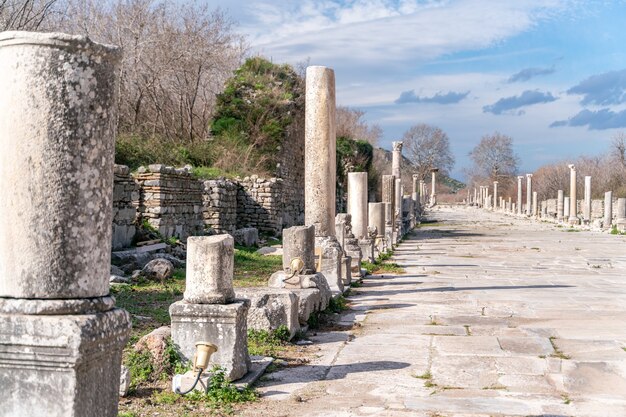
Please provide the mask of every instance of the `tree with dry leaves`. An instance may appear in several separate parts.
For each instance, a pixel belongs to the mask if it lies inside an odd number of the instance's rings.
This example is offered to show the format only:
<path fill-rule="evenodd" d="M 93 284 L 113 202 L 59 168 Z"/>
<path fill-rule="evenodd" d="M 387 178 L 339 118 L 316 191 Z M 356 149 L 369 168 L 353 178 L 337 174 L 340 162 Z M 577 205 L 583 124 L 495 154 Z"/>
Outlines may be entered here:
<path fill-rule="evenodd" d="M 491 185 L 494 181 L 498 181 L 502 195 L 506 195 L 511 192 L 511 188 L 518 170 L 519 158 L 515 153 L 513 149 L 513 138 L 495 131 L 493 134 L 483 136 L 480 141 L 469 154 L 470 158 L 473 162 L 473 166 L 469 172 L 470 183 L 477 185 Z"/>
<path fill-rule="evenodd" d="M 337 106 L 336 113 L 336 136 L 338 137 L 349 138 L 353 140 L 360 140 L 368 142 L 375 147 L 382 136 L 382 130 L 377 124 L 370 125 L 362 119 L 366 112 L 345 106 Z"/>

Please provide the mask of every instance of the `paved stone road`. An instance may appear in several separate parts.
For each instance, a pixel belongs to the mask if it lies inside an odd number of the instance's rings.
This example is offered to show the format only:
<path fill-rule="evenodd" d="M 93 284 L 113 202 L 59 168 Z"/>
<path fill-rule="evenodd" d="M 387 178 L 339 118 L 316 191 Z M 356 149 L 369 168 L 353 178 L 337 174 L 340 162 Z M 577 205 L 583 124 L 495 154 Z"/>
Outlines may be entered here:
<path fill-rule="evenodd" d="M 564 228 L 463 208 L 441 208 L 430 215 L 441 223 L 422 227 L 397 248 L 395 261 L 406 269 L 405 275 L 368 278 L 351 299 L 353 310 L 343 320 L 359 320 L 363 326 L 352 332 L 334 332 L 319 336 L 320 357 L 307 366 L 276 372 L 260 388 L 266 399 L 245 414 L 251 415 L 416 416 L 626 416 L 626 237 L 590 232 L 569 232 Z"/>

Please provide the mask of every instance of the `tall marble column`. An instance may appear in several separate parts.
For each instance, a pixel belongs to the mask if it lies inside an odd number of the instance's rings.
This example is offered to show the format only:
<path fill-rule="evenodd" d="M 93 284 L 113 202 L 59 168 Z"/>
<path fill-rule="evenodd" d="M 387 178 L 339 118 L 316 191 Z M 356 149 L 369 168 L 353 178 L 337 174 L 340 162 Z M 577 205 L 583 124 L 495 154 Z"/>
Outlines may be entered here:
<path fill-rule="evenodd" d="M 347 210 L 351 217 L 353 233 L 357 239 L 368 239 L 367 229 L 368 223 L 368 176 L 367 172 L 350 172 L 348 175 L 348 201 Z"/>
<path fill-rule="evenodd" d="M 617 203 L 616 224 L 619 230 L 624 231 L 626 228 L 626 198 L 618 198 Z"/>
<path fill-rule="evenodd" d="M 536 217 L 538 217 L 538 193 L 535 191 L 533 191 L 532 198 L 532 205 L 531 216 Z"/>
<path fill-rule="evenodd" d="M 320 66 L 310 66 L 306 70 L 305 128 L 305 225 L 315 225 L 316 236 L 324 237 L 335 236 L 336 185 L 336 145 L 335 96 L 335 75 L 332 69 Z"/>
<path fill-rule="evenodd" d="M 121 53 L 118 48 L 95 43 L 84 37 L 55 33 L 5 32 L 0 34 L 0 189 L 0 416 L 117 416 L 122 350 L 130 332 L 130 317 L 126 311 L 116 308 L 110 293 L 109 276 L 111 248 L 114 146 L 116 127 L 117 77 Z"/>
<path fill-rule="evenodd" d="M 494 210 L 497 210 L 498 208 L 498 181 L 494 181 L 493 184 L 493 194 L 494 206 Z"/>
<path fill-rule="evenodd" d="M 532 174 L 526 174 L 527 187 L 526 188 L 526 203 L 526 213 L 528 216 L 532 216 L 533 214 L 532 199 Z"/>
<path fill-rule="evenodd" d="M 476 187 L 474 187 L 474 195 L 473 204 L 476 205 L 478 204 L 478 191 Z"/>
<path fill-rule="evenodd" d="M 564 194 L 563 190 L 558 190 L 557 201 L 557 221 L 562 222 L 564 218 Z"/>
<path fill-rule="evenodd" d="M 523 176 L 518 176 L 517 179 L 518 179 L 517 188 L 517 214 L 520 215 L 522 214 L 522 182 Z"/>
<path fill-rule="evenodd" d="M 392 143 L 392 173 L 397 179 L 401 179 L 401 166 L 403 141 L 396 141 Z"/>
<path fill-rule="evenodd" d="M 343 251 L 336 238 L 335 220 L 336 204 L 336 132 L 335 75 L 332 69 L 321 66 L 311 66 L 306 69 L 305 125 L 305 225 L 315 225 L 316 245 L 319 250 L 322 258 L 320 271 L 327 281 L 330 288 L 336 292 L 343 292 L 343 283 L 341 275 L 341 263 L 343 256 Z"/>
<path fill-rule="evenodd" d="M 592 204 L 591 191 L 591 176 L 584 176 L 584 196 L 583 215 L 583 219 L 585 223 L 590 223 L 591 219 Z"/>
<path fill-rule="evenodd" d="M 414 174 L 412 177 L 413 183 L 413 192 L 412 196 L 414 204 L 414 214 L 417 221 L 419 221 L 418 217 L 421 211 L 419 183 L 419 176 Z"/>
<path fill-rule="evenodd" d="M 569 222 L 570 204 L 570 198 L 568 197 L 564 197 L 564 221 L 565 221 Z"/>
<path fill-rule="evenodd" d="M 439 169 L 434 167 L 431 171 L 431 188 L 430 205 L 432 206 L 436 205 L 436 173 L 437 173 Z"/>
<path fill-rule="evenodd" d="M 569 207 L 570 209 L 569 214 L 569 218 L 568 220 L 570 224 L 579 224 L 580 222 L 577 216 L 577 196 L 576 181 L 577 183 L 576 176 L 576 167 L 572 164 L 567 165 L 570 169 L 570 203 Z"/>
<path fill-rule="evenodd" d="M 606 193 L 605 191 L 604 208 L 604 212 L 603 227 L 606 228 L 611 228 L 612 224 L 612 191 L 607 191 Z"/>

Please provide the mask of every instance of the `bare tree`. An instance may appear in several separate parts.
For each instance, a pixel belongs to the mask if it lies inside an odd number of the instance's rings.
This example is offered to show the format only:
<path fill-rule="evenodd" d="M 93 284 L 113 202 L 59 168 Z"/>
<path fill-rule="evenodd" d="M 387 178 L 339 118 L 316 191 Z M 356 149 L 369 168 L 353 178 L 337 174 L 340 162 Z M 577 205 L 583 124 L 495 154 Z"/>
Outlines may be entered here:
<path fill-rule="evenodd" d="M 612 139 L 610 154 L 611 158 L 616 162 L 626 168 L 626 133 L 622 132 L 618 132 Z"/>
<path fill-rule="evenodd" d="M 418 124 L 413 126 L 404 133 L 402 140 L 404 144 L 405 155 L 416 168 L 416 173 L 421 179 L 426 180 L 431 170 L 437 167 L 442 175 L 448 175 L 453 166 L 455 161 L 450 149 L 449 139 L 446 133 L 439 128 L 425 124 Z"/>
<path fill-rule="evenodd" d="M 59 11 L 55 9 L 58 4 L 57 0 L 0 0 L 0 31 L 15 30 L 37 31 L 45 27 L 47 21 L 53 14 Z"/>
<path fill-rule="evenodd" d="M 58 22 L 59 29 L 72 33 L 85 34 L 98 41 L 122 46 L 124 53 L 120 70 L 119 125 L 120 132 L 155 137 L 173 142 L 190 142 L 207 139 L 209 135 L 209 124 L 215 105 L 216 95 L 222 91 L 225 82 L 240 64 L 246 52 L 244 38 L 233 31 L 233 24 L 221 10 L 211 10 L 205 5 L 189 1 L 175 4 L 165 0 L 116 0 L 110 3 L 93 0 L 69 0 L 66 17 Z"/>
<path fill-rule="evenodd" d="M 377 125 L 368 125 L 362 118 L 365 114 L 365 112 L 357 109 L 338 105 L 336 113 L 336 133 L 337 137 L 343 137 L 355 140 L 361 140 L 369 142 L 372 146 L 376 146 L 382 134 L 382 129 Z"/>
<path fill-rule="evenodd" d="M 478 144 L 469 154 L 470 157 L 473 162 L 473 167 L 470 172 L 470 180 L 475 184 L 486 181 L 490 184 L 495 181 L 499 181 L 499 188 L 504 196 L 509 192 L 518 169 L 519 159 L 513 150 L 513 139 L 498 132 L 492 134 L 483 136 Z"/>

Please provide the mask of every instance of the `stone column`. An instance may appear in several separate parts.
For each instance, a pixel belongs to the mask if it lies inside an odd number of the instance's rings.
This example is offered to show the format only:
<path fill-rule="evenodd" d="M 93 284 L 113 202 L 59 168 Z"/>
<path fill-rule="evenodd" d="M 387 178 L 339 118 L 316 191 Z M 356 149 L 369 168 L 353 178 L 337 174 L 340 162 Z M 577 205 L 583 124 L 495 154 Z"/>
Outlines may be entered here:
<path fill-rule="evenodd" d="M 413 192 L 412 196 L 414 203 L 414 213 L 416 221 L 419 221 L 419 214 L 421 210 L 420 205 L 421 207 L 420 200 L 419 179 L 419 175 L 414 175 L 412 176 L 413 182 Z"/>
<path fill-rule="evenodd" d="M 580 222 L 577 216 L 577 208 L 576 171 L 575 166 L 572 164 L 567 165 L 570 169 L 570 191 L 569 218 L 568 220 L 570 224 L 579 224 Z"/>
<path fill-rule="evenodd" d="M 369 236 L 367 232 L 368 220 L 368 176 L 367 172 L 350 172 L 348 175 L 348 201 L 347 210 L 352 219 L 352 231 L 357 239 L 365 239 Z"/>
<path fill-rule="evenodd" d="M 536 191 L 534 191 L 532 195 L 532 208 L 531 215 L 535 217 L 538 217 L 538 195 Z"/>
<path fill-rule="evenodd" d="M 514 209 L 513 211 L 512 198 L 513 197 L 508 197 L 508 206 L 509 212 L 513 213 Z"/>
<path fill-rule="evenodd" d="M 392 143 L 392 150 L 393 148 L 392 157 L 392 175 L 396 177 L 396 179 L 401 179 L 401 167 L 402 153 L 403 141 L 396 141 Z"/>
<path fill-rule="evenodd" d="M 563 190 L 558 190 L 557 201 L 557 221 L 562 222 L 564 218 L 564 194 Z"/>
<path fill-rule="evenodd" d="M 612 191 L 607 191 L 606 193 L 605 191 L 604 208 L 604 212 L 603 227 L 606 228 L 611 228 L 612 224 Z"/>
<path fill-rule="evenodd" d="M 368 224 L 369 228 L 376 228 L 376 239 L 375 246 L 378 253 L 379 254 L 385 250 L 384 244 L 385 228 L 385 203 L 368 203 Z"/>
<path fill-rule="evenodd" d="M 584 181 L 584 198 L 583 215 L 583 219 L 586 224 L 591 222 L 592 201 L 591 194 L 591 176 L 585 176 Z"/>
<path fill-rule="evenodd" d="M 333 69 L 320 66 L 309 66 L 306 71 L 305 129 L 305 224 L 315 226 L 316 236 L 321 237 L 335 236 L 336 176 L 335 91 L 335 78 Z"/>
<path fill-rule="evenodd" d="M 121 356 L 131 328 L 128 312 L 117 308 L 109 290 L 110 253 L 111 249 L 114 142 L 116 127 L 117 72 L 121 54 L 119 49 L 94 43 L 87 38 L 56 33 L 5 32 L 0 34 L 0 242 L 0 416 L 29 416 L 74 417 L 95 415 L 107 417 L 117 416 Z"/>
<path fill-rule="evenodd" d="M 570 198 L 568 197 L 564 197 L 564 221 L 568 221 L 569 220 L 570 206 Z"/>
<path fill-rule="evenodd" d="M 617 203 L 616 224 L 619 230 L 624 231 L 626 228 L 626 198 L 618 198 Z"/>
<path fill-rule="evenodd" d="M 435 168 L 431 170 L 431 196 L 430 205 L 432 206 L 436 205 L 436 173 L 437 173 L 439 169 Z"/>
<path fill-rule="evenodd" d="M 395 217 L 395 233 L 394 242 L 397 243 L 402 236 L 402 190 L 401 179 L 395 177 L 395 199 L 394 203 L 395 211 L 394 215 Z"/>
<path fill-rule="evenodd" d="M 532 216 L 533 214 L 532 199 L 532 174 L 526 174 L 527 184 L 526 195 L 527 197 L 526 202 L 526 213 L 528 216 Z"/>
<path fill-rule="evenodd" d="M 478 204 L 478 191 L 475 186 L 474 189 L 474 195 L 473 204 Z"/>
<path fill-rule="evenodd" d="M 394 242 L 393 237 L 393 232 L 395 225 L 395 177 L 392 175 L 382 175 L 382 201 L 388 205 L 385 210 L 386 232 L 387 244 L 390 249 Z"/>
<path fill-rule="evenodd" d="M 341 262 L 343 255 L 342 249 L 335 237 L 336 183 L 336 163 L 335 82 L 334 71 L 330 68 L 318 66 L 309 66 L 306 71 L 305 126 L 305 224 L 315 226 L 316 240 L 316 246 L 319 250 L 322 261 L 320 271 L 327 281 L 330 288 L 335 292 L 343 292 L 343 282 L 341 278 Z"/>
<path fill-rule="evenodd" d="M 233 237 L 227 234 L 209 236 L 192 236 L 187 239 L 187 264 L 186 287 L 183 300 L 170 305 L 172 341 L 178 346 L 183 357 L 187 360 L 193 360 L 196 342 L 208 341 L 218 346 L 218 351 L 211 356 L 211 362 L 224 368 L 227 376 L 231 381 L 244 377 L 250 366 L 250 360 L 247 348 L 247 315 L 250 304 L 250 300 L 235 300 L 233 287 L 234 247 Z"/>
<path fill-rule="evenodd" d="M 493 192 L 494 206 L 494 210 L 498 209 L 498 181 L 494 181 L 493 184 Z"/>
<path fill-rule="evenodd" d="M 523 176 L 518 176 L 517 179 L 518 179 L 517 190 L 517 214 L 520 215 L 522 214 L 522 182 Z"/>

